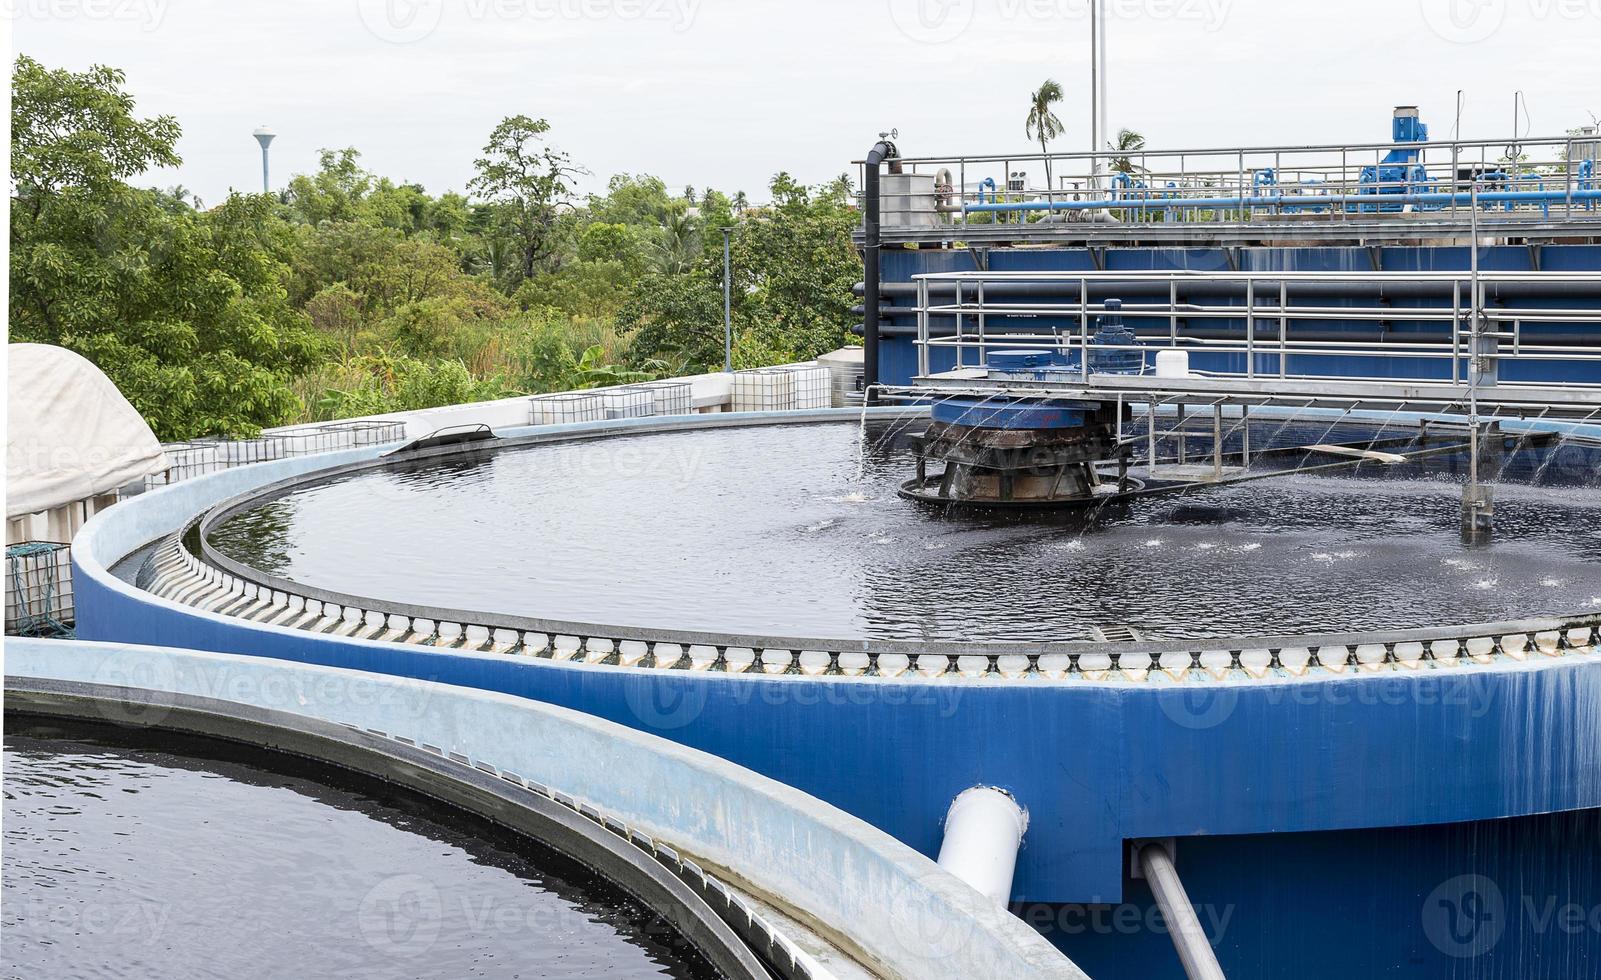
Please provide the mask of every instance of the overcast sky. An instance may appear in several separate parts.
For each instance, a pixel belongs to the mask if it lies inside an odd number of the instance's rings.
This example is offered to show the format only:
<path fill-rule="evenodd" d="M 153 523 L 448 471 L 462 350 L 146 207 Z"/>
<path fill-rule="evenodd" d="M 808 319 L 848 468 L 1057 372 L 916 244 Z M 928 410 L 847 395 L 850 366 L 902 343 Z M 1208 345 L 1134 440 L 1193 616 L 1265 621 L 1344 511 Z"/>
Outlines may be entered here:
<path fill-rule="evenodd" d="M 1069 131 L 1053 148 L 1088 148 L 1088 0 L 3 0 L 14 13 L 14 48 L 52 66 L 112 65 L 124 69 L 141 114 L 174 114 L 183 126 L 181 169 L 147 176 L 151 185 L 183 184 L 213 203 L 233 188 L 259 187 L 259 154 L 250 132 L 264 122 L 279 133 L 273 151 L 273 186 L 314 167 L 318 148 L 356 146 L 368 169 L 436 191 L 462 188 L 488 132 L 504 116 L 520 112 L 549 119 L 554 142 L 594 173 L 593 187 L 617 172 L 654 173 L 674 187 L 708 185 L 765 200 L 769 176 L 782 168 L 811 183 L 841 173 L 891 126 L 905 154 L 1023 152 L 1027 95 L 1046 77 L 1058 78 L 1069 95 L 1059 112 Z M 1111 125 L 1141 129 L 1154 147 L 1383 140 L 1393 104 L 1419 103 L 1437 139 L 1450 136 L 1457 89 L 1467 89 L 1462 135 L 1498 139 L 1511 131 L 1513 93 L 1525 91 L 1534 135 L 1558 134 L 1601 113 L 1601 0 L 1110 0 Z"/>

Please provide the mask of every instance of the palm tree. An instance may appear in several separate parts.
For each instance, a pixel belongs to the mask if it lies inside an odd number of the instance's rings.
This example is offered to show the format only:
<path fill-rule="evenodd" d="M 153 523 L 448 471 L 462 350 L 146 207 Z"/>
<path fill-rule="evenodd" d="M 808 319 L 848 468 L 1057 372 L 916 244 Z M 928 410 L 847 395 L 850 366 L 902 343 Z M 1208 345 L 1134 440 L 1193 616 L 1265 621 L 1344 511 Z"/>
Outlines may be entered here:
<path fill-rule="evenodd" d="M 749 199 L 747 194 L 742 190 L 737 192 L 732 201 L 732 205 L 734 212 L 738 215 L 743 215 L 749 206 Z"/>
<path fill-rule="evenodd" d="M 1066 128 L 1052 110 L 1052 106 L 1063 99 L 1063 90 L 1059 83 L 1052 79 L 1047 79 L 1031 96 L 1031 106 L 1025 125 L 1025 134 L 1038 140 L 1045 158 L 1046 182 L 1048 188 L 1052 185 L 1051 170 L 1047 146 L 1048 141 L 1062 135 Z"/>
<path fill-rule="evenodd" d="M 1115 140 L 1107 144 L 1107 148 L 1113 152 L 1129 154 L 1146 149 L 1146 138 L 1139 132 L 1124 128 L 1119 130 Z M 1110 165 L 1110 171 L 1133 175 L 1139 172 L 1144 172 L 1146 168 L 1133 163 L 1131 155 L 1116 157 Z"/>
<path fill-rule="evenodd" d="M 699 228 L 695 220 L 686 213 L 680 212 L 669 216 L 664 222 L 660 230 L 661 238 L 656 244 L 658 270 L 666 274 L 675 275 L 687 272 L 693 265 L 700 246 Z"/>

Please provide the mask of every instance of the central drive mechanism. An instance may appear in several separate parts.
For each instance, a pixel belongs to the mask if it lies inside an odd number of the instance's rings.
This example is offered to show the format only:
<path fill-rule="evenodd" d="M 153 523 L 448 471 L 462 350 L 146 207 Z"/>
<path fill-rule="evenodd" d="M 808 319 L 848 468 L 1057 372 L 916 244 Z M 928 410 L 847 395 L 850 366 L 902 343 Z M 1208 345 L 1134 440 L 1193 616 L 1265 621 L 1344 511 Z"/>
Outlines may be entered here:
<path fill-rule="evenodd" d="M 1118 442 L 1118 407 L 1114 404 L 1049 400 L 1008 399 L 984 401 L 952 398 L 935 404 L 930 427 L 915 439 L 918 475 L 900 489 L 904 497 L 934 503 L 1002 507 L 1061 507 L 1090 505 L 1141 487 L 1127 475 L 1132 446 Z M 943 464 L 943 472 L 930 474 L 928 463 Z"/>

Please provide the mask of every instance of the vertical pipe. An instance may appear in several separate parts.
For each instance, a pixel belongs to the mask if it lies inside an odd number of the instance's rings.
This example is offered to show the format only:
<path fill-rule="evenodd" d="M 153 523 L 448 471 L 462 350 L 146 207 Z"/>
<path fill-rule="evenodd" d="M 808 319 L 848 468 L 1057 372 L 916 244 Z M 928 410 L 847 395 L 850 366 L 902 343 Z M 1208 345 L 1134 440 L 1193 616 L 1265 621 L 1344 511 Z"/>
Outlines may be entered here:
<path fill-rule="evenodd" d="M 1152 842 L 1139 846 L 1138 859 L 1142 874 L 1147 881 L 1161 911 L 1186 975 L 1191 980 L 1227 980 L 1178 875 L 1172 857 L 1163 843 Z"/>
<path fill-rule="evenodd" d="M 1170 313 L 1169 321 L 1170 333 L 1170 346 L 1177 347 L 1178 335 L 1177 288 L 1177 277 L 1169 276 L 1169 291 Z"/>
<path fill-rule="evenodd" d="M 1250 466 L 1251 452 L 1250 421 L 1249 414 L 1250 402 L 1241 402 L 1242 461 L 1242 466 L 1248 470 Z"/>
<path fill-rule="evenodd" d="M 1246 305 L 1247 311 L 1246 328 L 1247 378 L 1255 378 L 1255 335 L 1256 331 L 1255 308 L 1256 303 L 1255 298 L 1256 281 L 1254 276 L 1249 276 L 1246 282 Z"/>
<path fill-rule="evenodd" d="M 1148 456 L 1147 477 L 1154 479 L 1156 474 L 1157 454 L 1156 419 L 1158 406 L 1154 400 L 1147 403 L 1147 448 Z"/>
<path fill-rule="evenodd" d="M 1079 346 L 1081 361 L 1081 376 L 1084 383 L 1088 384 L 1090 373 L 1090 368 L 1088 359 L 1089 351 L 1089 315 L 1088 308 L 1089 300 L 1086 277 L 1080 279 L 1080 342 Z"/>
<path fill-rule="evenodd" d="M 1223 421 L 1223 410 L 1222 403 L 1214 404 L 1213 431 L 1214 438 L 1213 457 L 1213 470 L 1215 479 L 1220 479 L 1223 471 L 1224 448 Z"/>
<path fill-rule="evenodd" d="M 263 194 L 270 194 L 269 153 L 268 147 L 264 144 L 261 148 L 262 154 L 263 186 Z"/>
<path fill-rule="evenodd" d="M 865 399 L 868 405 L 877 403 L 876 390 L 880 382 L 880 311 L 880 246 L 881 238 L 880 215 L 880 164 L 895 153 L 894 145 L 885 140 L 879 140 L 866 156 L 864 176 L 864 307 L 865 311 L 863 338 Z"/>
<path fill-rule="evenodd" d="M 984 280 L 980 279 L 976 285 L 976 301 L 977 305 L 976 320 L 979 349 L 979 365 L 987 368 L 986 327 L 985 299 Z M 957 287 L 960 289 L 960 282 Z"/>
<path fill-rule="evenodd" d="M 919 375 L 925 377 L 930 374 L 930 344 L 931 340 L 930 319 L 928 311 L 930 294 L 928 281 L 920 276 L 917 280 L 917 292 L 918 310 L 917 314 L 918 334 L 918 355 Z"/>
<path fill-rule="evenodd" d="M 957 342 L 956 352 L 957 358 L 956 366 L 959 370 L 965 366 L 965 351 L 967 344 L 967 339 L 964 334 L 964 322 L 962 310 L 964 290 L 962 280 L 958 279 L 955 283 L 954 305 L 955 309 L 954 329 Z M 980 346 L 978 366 L 983 366 L 984 362 L 982 346 Z"/>
<path fill-rule="evenodd" d="M 1279 377 L 1283 380 L 1287 375 L 1287 359 L 1288 355 L 1287 338 L 1287 279 L 1280 283 L 1279 313 Z"/>

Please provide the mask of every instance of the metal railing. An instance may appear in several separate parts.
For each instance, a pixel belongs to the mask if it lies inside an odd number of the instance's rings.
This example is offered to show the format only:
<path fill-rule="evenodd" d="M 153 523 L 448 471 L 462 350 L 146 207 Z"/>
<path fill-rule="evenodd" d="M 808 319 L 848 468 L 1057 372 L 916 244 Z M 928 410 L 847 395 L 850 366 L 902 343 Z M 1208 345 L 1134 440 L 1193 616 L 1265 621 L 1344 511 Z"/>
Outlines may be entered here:
<path fill-rule="evenodd" d="M 1575 135 L 1508 139 L 1112 151 L 1067 153 L 906 157 L 893 161 L 902 173 L 934 178 L 914 193 L 927 204 L 909 215 L 902 207 L 885 214 L 886 227 L 923 222 L 933 225 L 1027 224 L 1052 213 L 1110 211 L 1119 221 L 1145 223 L 1245 222 L 1283 219 L 1368 220 L 1436 214 L 1459 218 L 1471 212 L 1475 198 L 1483 211 L 1563 221 L 1601 219 L 1601 174 L 1596 173 L 1601 137 Z M 1415 156 L 1413 160 L 1386 162 L 1398 150 Z M 866 163 L 855 162 L 860 176 Z"/>
<path fill-rule="evenodd" d="M 955 368 L 987 368 L 991 352 L 1022 349 L 1054 351 L 1079 375 L 1060 374 L 1061 380 L 1090 384 L 1096 356 L 1111 351 L 1151 352 L 1166 349 L 1236 357 L 1244 366 L 1237 372 L 1208 372 L 1207 377 L 1286 382 L 1434 382 L 1466 390 L 1471 384 L 1475 359 L 1492 371 L 1503 362 L 1595 363 L 1601 368 L 1601 309 L 1529 299 L 1533 285 L 1548 297 L 1560 286 L 1588 286 L 1601 293 L 1601 272 L 1471 273 L 1191 272 L 975 272 L 926 274 L 916 277 L 917 361 L 920 380 L 933 376 L 932 351 L 951 350 Z M 1507 396 L 1535 406 L 1559 403 L 1601 414 L 1601 385 L 1503 383 Z M 1383 379 L 1305 368 L 1365 356 L 1411 363 L 1414 368 Z M 1373 324 L 1376 338 L 1298 339 L 1298 327 Z M 1116 314 L 1137 334 L 1135 344 L 1097 341 L 1097 325 Z M 1556 342 L 1575 327 L 1590 329 L 1589 341 Z M 1386 289 L 1400 291 L 1411 305 L 1399 306 Z"/>

